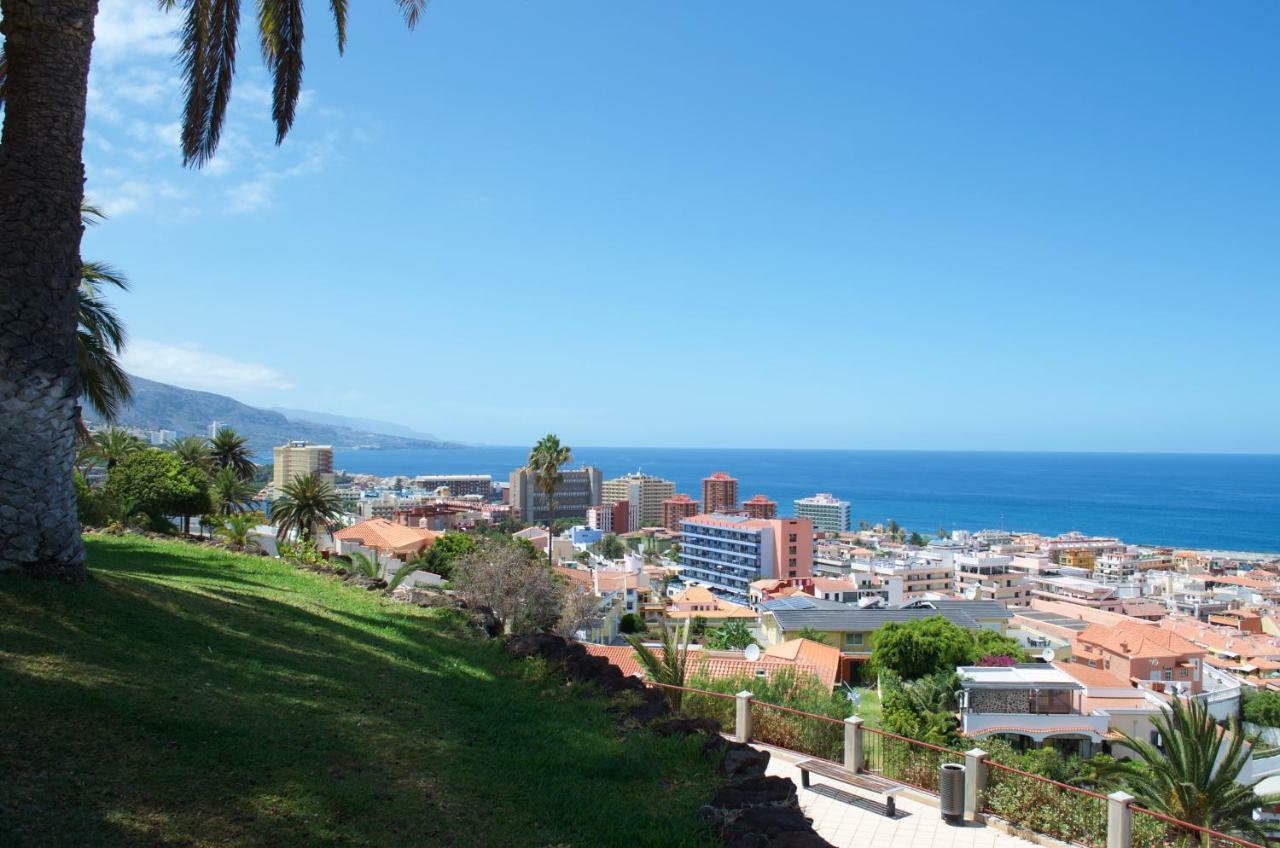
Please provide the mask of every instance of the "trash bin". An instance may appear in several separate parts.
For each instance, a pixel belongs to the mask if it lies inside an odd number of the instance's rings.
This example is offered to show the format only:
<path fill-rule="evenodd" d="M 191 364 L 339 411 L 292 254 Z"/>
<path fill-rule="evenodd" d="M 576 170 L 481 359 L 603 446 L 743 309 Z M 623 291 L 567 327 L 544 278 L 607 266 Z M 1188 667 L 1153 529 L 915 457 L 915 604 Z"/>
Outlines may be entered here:
<path fill-rule="evenodd" d="M 947 763 L 940 766 L 939 784 L 941 819 L 949 824 L 957 825 L 963 823 L 964 817 L 965 793 L 965 768 L 963 764 Z"/>

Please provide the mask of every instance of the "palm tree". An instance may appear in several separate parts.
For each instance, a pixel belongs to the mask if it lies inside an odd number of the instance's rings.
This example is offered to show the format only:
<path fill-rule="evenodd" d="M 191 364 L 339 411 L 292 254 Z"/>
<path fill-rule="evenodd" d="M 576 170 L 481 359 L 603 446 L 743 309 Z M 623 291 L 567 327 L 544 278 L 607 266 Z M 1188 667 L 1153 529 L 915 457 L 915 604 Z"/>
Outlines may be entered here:
<path fill-rule="evenodd" d="M 212 457 L 210 453 L 207 439 L 193 434 L 175 439 L 169 443 L 168 449 L 176 455 L 187 467 L 201 470 L 207 473 L 212 469 Z"/>
<path fill-rule="evenodd" d="M 535 486 L 541 491 L 544 496 L 548 512 L 548 564 L 553 563 L 551 537 L 554 533 L 555 513 L 555 489 L 563 482 L 562 467 L 572 461 L 571 449 L 567 446 L 562 446 L 557 436 L 553 434 L 547 434 L 532 449 L 528 458 L 528 467 L 534 475 Z"/>
<path fill-rule="evenodd" d="M 213 465 L 218 469 L 230 469 L 242 480 L 251 480 L 257 467 L 252 458 L 252 453 L 247 442 L 247 438 L 240 435 L 230 426 L 222 426 L 216 431 L 214 437 L 209 440 L 209 451 Z"/>
<path fill-rule="evenodd" d="M 128 280 L 121 273 L 105 263 L 86 261 L 81 264 L 78 304 L 77 347 L 78 369 L 83 395 L 102 420 L 113 421 L 132 394 L 130 378 L 118 362 L 125 345 L 126 337 L 123 325 L 118 316 L 102 295 L 104 286 L 113 286 L 123 291 L 129 288 Z M 105 213 L 86 202 L 81 204 L 81 221 L 89 227 L 106 218 Z M 87 434 L 81 422 L 81 436 Z"/>
<path fill-rule="evenodd" d="M 230 467 L 223 467 L 214 474 L 210 483 L 210 495 L 216 510 L 220 515 L 226 516 L 247 511 L 257 491 L 253 484 L 243 479 Z"/>
<path fill-rule="evenodd" d="M 295 531 L 301 540 L 309 542 L 313 540 L 318 526 L 330 531 L 335 526 L 341 514 L 341 500 L 328 483 L 314 473 L 296 477 L 283 485 L 280 496 L 273 501 L 271 507 L 271 517 L 277 528 L 277 538 L 283 540 Z"/>
<path fill-rule="evenodd" d="M 348 563 L 347 570 L 356 575 L 374 579 L 382 576 L 382 566 L 377 556 L 371 556 L 362 552 L 356 551 L 347 555 Z"/>
<path fill-rule="evenodd" d="M 246 548 L 256 544 L 250 534 L 257 525 L 259 516 L 249 513 L 244 513 L 223 516 L 215 533 L 220 536 L 230 545 L 237 548 Z"/>
<path fill-rule="evenodd" d="M 688 668 L 688 650 L 690 634 L 690 622 L 686 617 L 678 645 L 671 628 L 662 627 L 662 658 L 658 657 L 650 648 L 644 645 L 640 635 L 626 635 L 626 639 L 636 652 L 638 660 L 645 669 L 651 681 L 664 685 L 663 691 L 672 709 L 677 711 L 681 708 L 683 692 Z"/>
<path fill-rule="evenodd" d="M 1145 739 L 1137 739 L 1121 729 L 1124 745 L 1134 751 L 1147 768 L 1146 779 L 1132 781 L 1129 786 L 1139 805 L 1161 814 L 1211 830 L 1266 842 L 1266 829 L 1253 819 L 1253 811 L 1260 806 L 1280 803 L 1280 795 L 1257 796 L 1254 789 L 1258 781 L 1243 785 L 1236 780 L 1249 762 L 1254 739 L 1247 739 L 1233 716 L 1226 733 L 1218 726 L 1202 702 L 1174 697 L 1168 713 L 1151 720 L 1165 748 L 1163 752 Z M 1187 846 L 1193 846 L 1198 838 L 1197 832 L 1187 832 Z M 1207 848 L 1209 841 L 1206 833 L 1202 842 Z"/>
<path fill-rule="evenodd" d="M 83 154 L 88 75 L 98 0 L 43 0 L 3 3 L 4 52 L 0 54 L 0 105 L 6 112 L 0 146 L 0 298 L 0 432 L 0 468 L 20 472 L 0 475 L 0 512 L 41 516 L 39 521 L 0 521 L 0 563 L 15 564 L 31 577 L 79 582 L 87 578 L 72 481 L 81 386 L 76 332 L 82 227 L 80 212 L 85 180 Z M 222 130 L 234 71 L 241 0 L 161 1 L 164 8 L 184 11 L 180 51 L 186 93 L 181 144 L 185 164 L 200 167 L 214 154 Z M 274 83 L 272 111 L 278 145 L 292 126 L 302 78 L 303 0 L 257 0 L 258 43 Z M 331 0 L 339 52 L 345 47 L 348 0 Z M 427 0 L 393 0 L 413 28 Z"/>
<path fill-rule="evenodd" d="M 124 429 L 115 426 L 92 435 L 92 442 L 87 449 L 88 455 L 94 460 L 104 465 L 109 473 L 124 458 L 145 448 L 142 441 Z"/>

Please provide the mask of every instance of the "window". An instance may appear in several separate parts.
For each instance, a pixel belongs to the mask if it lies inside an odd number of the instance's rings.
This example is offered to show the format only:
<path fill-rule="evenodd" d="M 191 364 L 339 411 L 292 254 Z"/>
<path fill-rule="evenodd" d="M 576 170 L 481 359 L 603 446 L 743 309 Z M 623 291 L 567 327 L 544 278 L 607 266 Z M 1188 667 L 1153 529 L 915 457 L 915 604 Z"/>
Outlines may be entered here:
<path fill-rule="evenodd" d="M 797 541 L 797 534 L 793 533 L 789 535 L 789 541 L 793 543 Z"/>
<path fill-rule="evenodd" d="M 1173 680 L 1173 673 L 1171 669 L 1163 669 L 1163 680 Z"/>
<path fill-rule="evenodd" d="M 844 634 L 843 642 L 846 647 L 860 647 L 864 645 L 864 634 L 860 632 L 856 633 L 848 633 Z"/>
<path fill-rule="evenodd" d="M 797 549 L 794 545 L 789 547 L 789 554 L 794 555 L 797 553 Z"/>

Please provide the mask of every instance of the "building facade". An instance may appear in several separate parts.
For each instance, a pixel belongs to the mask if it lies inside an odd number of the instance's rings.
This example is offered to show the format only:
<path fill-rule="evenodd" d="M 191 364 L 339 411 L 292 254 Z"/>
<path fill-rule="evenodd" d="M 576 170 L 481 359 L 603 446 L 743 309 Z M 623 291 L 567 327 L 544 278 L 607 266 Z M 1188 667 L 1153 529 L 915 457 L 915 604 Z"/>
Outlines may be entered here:
<path fill-rule="evenodd" d="M 485 474 L 436 474 L 434 475 L 421 475 L 414 478 L 414 485 L 431 493 L 442 488 L 448 489 L 449 495 L 455 497 L 477 496 L 489 501 L 493 494 L 492 476 Z"/>
<path fill-rule="evenodd" d="M 780 519 L 753 519 L 740 515 L 702 514 L 681 521 L 680 575 L 686 582 L 704 585 L 716 594 L 741 603 L 749 602 L 751 582 L 767 578 L 807 581 L 812 579 L 813 555 L 813 530 L 811 522 L 803 518 Z"/>
<path fill-rule="evenodd" d="M 333 448 L 328 445 L 313 445 L 305 441 L 293 441 L 273 449 L 273 487 L 278 493 L 288 483 L 299 477 L 315 474 L 330 486 L 334 484 L 333 461 Z"/>
<path fill-rule="evenodd" d="M 629 516 L 630 504 L 626 500 L 615 503 L 598 505 L 589 508 L 587 514 L 588 527 L 608 534 L 628 533 L 630 525 Z"/>
<path fill-rule="evenodd" d="M 1029 603 L 1031 587 L 1024 573 L 1011 569 L 1013 558 L 1009 556 L 981 553 L 955 555 L 953 559 L 955 566 L 955 590 L 959 595 L 977 600 L 989 600 L 998 602 L 1005 606 L 1022 606 Z"/>
<path fill-rule="evenodd" d="M 677 494 L 663 501 L 661 523 L 666 529 L 677 533 L 681 531 L 681 522 L 698 514 L 699 510 L 699 503 L 685 494 Z"/>
<path fill-rule="evenodd" d="M 724 514 L 736 512 L 738 508 L 738 480 L 724 472 L 716 472 L 703 479 L 702 512 L 706 514 Z"/>
<path fill-rule="evenodd" d="M 743 503 L 743 510 L 749 518 L 770 519 L 777 517 L 777 503 L 760 494 L 758 494 Z"/>
<path fill-rule="evenodd" d="M 663 502 L 675 494 L 675 484 L 671 481 L 637 472 L 604 481 L 602 485 L 602 503 L 608 505 L 627 501 L 629 505 L 629 526 L 622 532 L 661 525 L 663 521 Z"/>
<path fill-rule="evenodd" d="M 551 516 L 545 495 L 537 486 L 535 474 L 527 467 L 513 470 L 510 475 L 510 501 L 513 515 L 527 523 L 545 523 L 551 520 L 565 518 L 585 519 L 589 507 L 601 503 L 602 478 L 599 469 L 589 466 L 561 471 L 561 480 L 555 489 L 554 501 L 555 515 Z"/>
<path fill-rule="evenodd" d="M 851 528 L 850 502 L 838 499 L 829 493 L 819 493 L 812 497 L 797 499 L 794 503 L 796 516 L 809 519 L 813 524 L 815 530 L 821 532 L 848 532 Z"/>

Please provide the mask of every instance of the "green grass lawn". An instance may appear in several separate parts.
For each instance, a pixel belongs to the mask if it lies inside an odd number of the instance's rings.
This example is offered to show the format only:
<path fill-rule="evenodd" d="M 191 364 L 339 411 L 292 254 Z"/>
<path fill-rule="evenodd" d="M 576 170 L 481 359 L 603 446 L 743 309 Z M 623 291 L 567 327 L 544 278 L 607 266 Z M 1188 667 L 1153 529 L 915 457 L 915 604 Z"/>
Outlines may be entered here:
<path fill-rule="evenodd" d="M 881 725 L 882 710 L 878 693 L 876 687 L 856 687 L 861 697 L 859 709 L 857 714 L 864 719 L 864 726 L 879 729 Z"/>
<path fill-rule="evenodd" d="M 0 846 L 437 846 L 673 846 L 713 844 L 695 814 L 715 786 L 714 770 L 692 742 L 619 731 L 603 704 L 508 659 L 495 645 L 469 637 L 456 613 L 393 604 L 373 594 L 264 558 L 245 557 L 175 542 L 96 536 L 87 538 L 92 582 L 72 588 L 0 574 Z"/>

